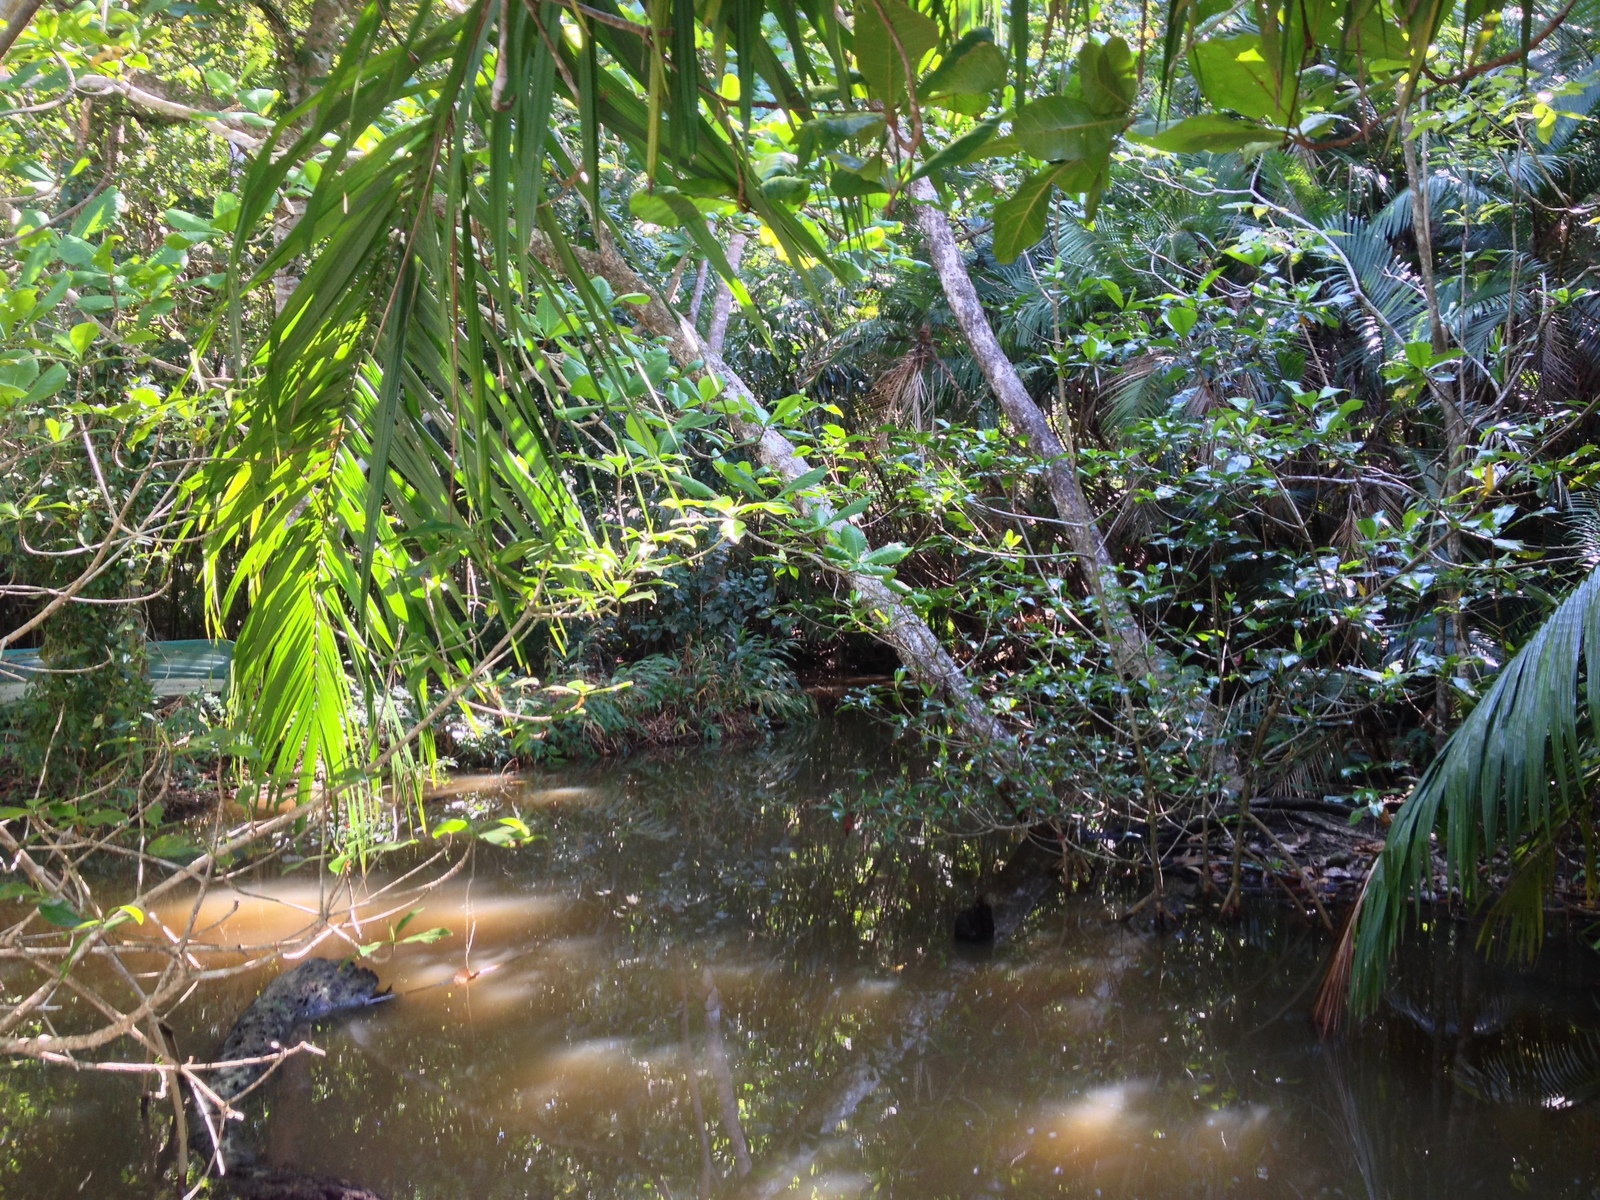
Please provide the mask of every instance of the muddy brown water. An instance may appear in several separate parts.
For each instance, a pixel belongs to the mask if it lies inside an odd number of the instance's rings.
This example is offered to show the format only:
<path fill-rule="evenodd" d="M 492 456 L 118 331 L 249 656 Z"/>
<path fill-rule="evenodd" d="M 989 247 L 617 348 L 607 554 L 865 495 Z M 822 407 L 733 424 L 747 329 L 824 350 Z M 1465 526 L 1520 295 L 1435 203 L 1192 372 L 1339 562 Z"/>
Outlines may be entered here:
<path fill-rule="evenodd" d="M 990 958 L 955 953 L 948 925 L 1000 850 L 983 842 L 879 845 L 868 823 L 840 821 L 864 769 L 893 769 L 879 731 L 826 723 L 759 744 L 703 749 L 544 773 L 501 790 L 463 783 L 435 802 L 442 810 L 519 813 L 541 840 L 515 851 L 479 846 L 462 872 L 430 896 L 411 928 L 449 927 L 450 938 L 379 953 L 373 964 L 400 999 L 313 1032 L 326 1057 L 293 1060 L 253 1123 L 268 1160 L 355 1180 L 394 1200 L 508 1197 L 1302 1197 L 1431 1198 L 1600 1196 L 1600 1011 L 1596 955 L 1566 930 L 1531 976 L 1474 959 L 1467 934 L 1448 924 L 1409 949 L 1389 1013 L 1336 1044 L 1320 1045 L 1308 1024 L 1311 986 L 1327 946 L 1316 930 L 1264 904 L 1233 925 L 1200 921 L 1162 937 L 1112 923 L 1101 893 L 1056 896 Z M 142 1119 L 138 1082 L 17 1063 L 0 1072 L 0 1197 L 149 1197 L 162 1122 Z M 315 883 L 273 871 L 207 906 L 242 941 L 290 933 L 318 903 Z M 182 1047 L 201 1056 L 216 1046 L 265 978 L 255 976 L 200 991 L 172 1015 Z M 720 1003 L 715 1025 L 707 1014 L 708 982 Z"/>

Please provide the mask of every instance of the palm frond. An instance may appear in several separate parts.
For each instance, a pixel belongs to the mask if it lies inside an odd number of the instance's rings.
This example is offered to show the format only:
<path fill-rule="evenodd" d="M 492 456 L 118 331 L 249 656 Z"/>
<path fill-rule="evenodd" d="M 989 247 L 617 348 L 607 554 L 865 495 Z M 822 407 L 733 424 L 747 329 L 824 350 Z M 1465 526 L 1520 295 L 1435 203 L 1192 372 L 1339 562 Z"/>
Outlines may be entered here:
<path fill-rule="evenodd" d="M 1548 844 L 1575 809 L 1573 793 L 1582 766 L 1584 745 L 1600 738 L 1600 570 L 1585 579 L 1502 670 L 1486 694 L 1432 762 L 1394 818 L 1384 851 L 1375 865 L 1356 930 L 1351 999 L 1358 1012 L 1375 1005 L 1410 906 L 1438 883 L 1458 889 L 1465 902 L 1476 902 L 1483 887 L 1479 867 L 1499 844 Z M 1438 832 L 1445 878 L 1435 881 L 1433 836 Z"/>
<path fill-rule="evenodd" d="M 482 0 L 465 14 L 423 34 L 423 17 L 400 47 L 376 54 L 376 8 L 363 17 L 317 102 L 289 115 L 250 170 L 233 260 L 239 296 L 302 254 L 311 265 L 272 325 L 258 358 L 261 378 L 234 416 L 239 437 L 213 467 L 204 518 L 214 553 L 235 545 L 243 551 L 233 580 L 212 577 L 212 618 L 220 625 L 244 597 L 250 601 L 238 645 L 232 705 L 241 731 L 263 754 L 262 768 L 308 789 L 316 778 L 339 783 L 372 761 L 381 724 L 375 707 L 391 679 L 402 678 L 417 695 L 469 679 L 490 652 L 490 630 L 515 630 L 533 612 L 553 616 L 616 599 L 651 556 L 650 506 L 624 530 L 580 494 L 599 471 L 633 476 L 651 455 L 614 439 L 587 455 L 563 431 L 564 394 L 579 388 L 602 407 L 648 376 L 636 342 L 614 329 L 602 301 L 554 286 L 524 252 L 538 210 L 551 110 L 534 92 L 557 64 L 520 17 L 513 40 L 531 52 L 510 83 L 522 90 L 508 113 L 494 111 L 485 60 L 490 4 Z M 244 249 L 296 170 L 316 180 L 299 224 L 246 278 Z M 480 144 L 488 144 L 491 169 L 479 178 L 474 164 Z M 608 326 L 598 339 L 585 307 Z"/>
<path fill-rule="evenodd" d="M 1600 1033 L 1584 1031 L 1557 1038 L 1512 1036 L 1505 1044 L 1485 1053 L 1478 1064 L 1466 1064 L 1456 1069 L 1456 1081 L 1477 1098 L 1495 1104 L 1529 1104 L 1548 1109 L 1564 1109 L 1600 1098 Z"/>

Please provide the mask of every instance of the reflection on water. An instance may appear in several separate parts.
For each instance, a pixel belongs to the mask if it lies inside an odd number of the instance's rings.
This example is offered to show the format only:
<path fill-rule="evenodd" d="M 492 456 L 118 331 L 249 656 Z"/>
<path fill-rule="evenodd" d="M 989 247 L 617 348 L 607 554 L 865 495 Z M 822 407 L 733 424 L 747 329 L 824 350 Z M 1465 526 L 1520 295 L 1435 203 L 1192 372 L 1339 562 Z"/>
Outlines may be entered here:
<path fill-rule="evenodd" d="M 423 898 L 412 928 L 449 927 L 449 939 L 379 951 L 377 970 L 402 998 L 318 1032 L 326 1059 L 294 1059 L 274 1088 L 256 1140 L 272 1161 L 357 1180 L 396 1200 L 578 1196 L 1037 1197 L 1362 1197 L 1375 1200 L 1600 1194 L 1600 1007 L 1592 952 L 1556 942 L 1536 978 L 1518 977 L 1461 953 L 1471 934 L 1451 928 L 1407 950 L 1386 1017 L 1338 1045 L 1320 1047 L 1309 1029 L 1310 987 L 1327 947 L 1313 929 L 1263 911 L 1228 926 L 1199 922 L 1163 939 L 1110 923 L 1098 897 L 1058 897 L 1035 913 L 1018 937 L 984 961 L 954 954 L 948 924 L 995 865 L 996 846 L 879 844 L 821 803 L 885 755 L 873 734 L 825 725 L 764 746 L 683 752 L 484 787 L 443 789 L 437 806 L 519 813 L 542 839 L 516 852 L 479 846 L 461 871 Z M 148 1196 L 160 1127 L 141 1120 L 137 1082 L 23 1066 L 0 1073 L 0 1197 Z M 377 874 L 353 897 L 289 871 L 208 897 L 196 917 L 221 960 L 301 928 L 319 912 L 352 909 L 375 941 L 396 920 Z M 200 991 L 173 1016 L 181 1047 L 209 1053 L 264 981 L 259 974 Z M 162 919 L 182 927 L 193 905 L 177 898 Z"/>

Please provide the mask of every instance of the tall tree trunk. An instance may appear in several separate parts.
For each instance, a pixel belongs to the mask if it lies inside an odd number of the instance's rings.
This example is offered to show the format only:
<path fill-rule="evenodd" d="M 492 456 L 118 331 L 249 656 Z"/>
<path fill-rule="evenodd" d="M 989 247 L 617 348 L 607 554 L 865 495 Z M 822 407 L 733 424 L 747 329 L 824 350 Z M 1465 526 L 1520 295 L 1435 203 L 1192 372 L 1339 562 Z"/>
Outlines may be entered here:
<path fill-rule="evenodd" d="M 29 23 L 41 4 L 43 0 L 0 0 L 0 22 L 4 22 L 4 28 L 0 30 L 0 59 L 2 59 Z"/>
<path fill-rule="evenodd" d="M 960 250 L 930 181 L 924 177 L 911 185 L 908 192 L 915 205 L 915 215 L 948 303 L 968 344 L 1008 420 L 1022 434 L 1030 448 L 1045 461 L 1045 480 L 1087 585 L 1099 603 L 1111 648 L 1124 675 L 1144 678 L 1158 667 L 1147 638 L 1121 594 L 1115 565 L 1106 548 L 1090 506 L 1079 485 L 1067 448 L 1027 391 L 988 322 Z"/>
<path fill-rule="evenodd" d="M 971 732 L 991 747 L 1004 750 L 1015 746 L 1009 731 L 988 709 L 926 622 L 877 576 L 845 569 L 841 573 L 853 589 L 857 610 L 864 615 L 876 635 L 893 647 L 911 674 L 947 700 Z M 704 340 L 686 319 L 666 306 L 624 260 L 609 241 L 600 253 L 573 247 L 581 270 L 605 278 L 617 294 L 649 294 L 648 304 L 631 309 L 645 330 L 668 339 L 674 359 L 685 368 L 697 362 L 722 384 L 728 394 L 761 415 L 764 410 L 746 383 Z M 760 421 L 729 414 L 728 423 L 737 437 L 751 444 L 755 457 L 787 483 L 805 476 L 811 468 L 786 437 Z M 833 527 L 841 525 L 824 496 L 802 491 L 793 500 L 806 514 Z M 532 248 L 553 270 L 564 271 L 564 263 L 545 237 L 537 234 Z"/>
<path fill-rule="evenodd" d="M 706 341 L 710 348 L 719 355 L 723 353 L 727 329 L 732 311 L 733 297 L 726 281 L 719 276 Z M 747 243 L 747 235 L 742 231 L 733 233 L 726 249 L 726 257 L 731 270 L 736 273 L 740 270 L 743 253 Z"/>
<path fill-rule="evenodd" d="M 1172 666 L 1153 648 L 1121 591 L 1116 566 L 1103 541 L 1094 514 L 1078 482 L 1071 454 L 1027 391 L 989 323 L 944 211 L 940 208 L 931 182 L 926 177 L 911 184 L 907 192 L 915 205 L 916 220 L 950 308 L 1003 411 L 1044 463 L 1046 481 L 1086 584 L 1098 604 L 1112 656 L 1123 679 L 1151 679 L 1160 684 L 1173 680 Z M 1154 902 L 1158 921 L 1166 915 L 1157 831 L 1160 820 L 1157 792 L 1145 764 L 1138 714 L 1128 705 L 1129 731 L 1145 782 L 1144 799 L 1153 887 L 1149 896 L 1135 908 Z M 1235 837 L 1242 837 L 1243 811 L 1242 780 L 1235 752 L 1219 738 L 1226 728 L 1224 713 L 1202 696 L 1195 705 L 1208 736 L 1218 737 L 1214 766 L 1227 782 L 1223 789 L 1241 794 L 1241 818 Z"/>
<path fill-rule="evenodd" d="M 689 308 L 689 322 L 698 329 L 700 312 L 705 288 L 709 272 L 709 260 L 702 257 L 699 261 L 696 277 Z"/>
<path fill-rule="evenodd" d="M 1428 320 L 1430 345 L 1435 356 L 1448 349 L 1448 339 L 1437 289 L 1431 222 L 1431 204 L 1425 142 L 1420 148 L 1413 129 L 1402 115 L 1400 133 L 1410 199 L 1424 301 Z M 1461 408 L 1447 387 L 1430 379 L 1427 386 L 1441 409 L 1444 445 L 1441 491 L 1442 507 L 1461 490 L 1460 475 L 1467 451 L 1468 429 Z M 1447 586 L 1444 593 L 1445 604 L 1436 615 L 1440 658 L 1445 657 L 1451 642 L 1459 654 L 1465 643 L 1465 616 L 1460 610 L 1460 588 Z M 1436 687 L 1436 744 L 1442 745 L 1453 722 L 1454 707 L 1449 672 L 1441 668 Z M 1453 526 L 1445 536 L 1446 569 L 1461 563 L 1461 534 Z M 1448 625 L 1452 637 L 1444 636 Z"/>

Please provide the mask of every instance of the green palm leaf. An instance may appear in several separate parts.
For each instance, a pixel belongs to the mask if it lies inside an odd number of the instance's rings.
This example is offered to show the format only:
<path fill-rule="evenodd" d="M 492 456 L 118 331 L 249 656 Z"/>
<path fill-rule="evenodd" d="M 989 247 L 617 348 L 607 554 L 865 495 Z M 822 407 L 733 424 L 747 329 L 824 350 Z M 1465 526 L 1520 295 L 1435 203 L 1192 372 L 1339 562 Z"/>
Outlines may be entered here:
<path fill-rule="evenodd" d="M 564 317 L 570 305 L 522 252 L 537 215 L 551 104 L 525 92 L 503 114 L 493 107 L 482 68 L 489 8 L 483 1 L 457 19 L 378 54 L 374 23 L 363 18 L 319 99 L 288 116 L 250 171 L 233 258 L 237 299 L 301 256 L 310 266 L 270 328 L 257 359 L 260 378 L 235 413 L 233 447 L 211 467 L 202 516 L 210 541 L 212 616 L 218 624 L 248 599 L 236 657 L 233 702 L 236 724 L 261 754 L 261 769 L 306 791 L 318 777 L 333 783 L 356 777 L 377 753 L 379 699 L 395 678 L 421 691 L 466 680 L 484 659 L 485 614 L 557 614 L 614 600 L 649 557 L 650 521 L 627 542 L 594 523 L 571 487 L 599 470 L 652 470 L 624 452 L 608 465 L 560 451 L 550 422 L 562 387 L 543 347 L 558 350 L 569 372 L 615 382 L 625 377 L 615 360 L 637 353 L 626 337 L 593 338 Z M 297 166 L 320 165 L 302 220 L 246 278 L 245 249 Z M 527 70 L 508 74 L 513 88 L 548 86 L 555 60 L 520 17 L 511 44 L 532 50 Z M 579 333 L 553 339 L 531 312 L 543 304 Z M 215 573 L 230 546 L 240 554 L 231 580 Z M 491 170 L 480 173 L 479 146 L 488 143 Z"/>
<path fill-rule="evenodd" d="M 1479 869 L 1499 846 L 1528 844 L 1536 855 L 1574 815 L 1573 791 L 1582 770 L 1583 747 L 1600 741 L 1600 572 L 1594 572 L 1562 603 L 1502 670 L 1487 693 L 1438 754 L 1394 818 L 1385 848 L 1368 883 L 1354 935 L 1350 998 L 1359 1012 L 1370 1009 L 1380 997 L 1387 968 L 1415 897 L 1432 885 L 1434 833 L 1439 833 L 1448 879 L 1468 904 L 1478 900 L 1484 886 Z M 1543 889 L 1523 889 L 1530 904 L 1543 906 Z"/>

